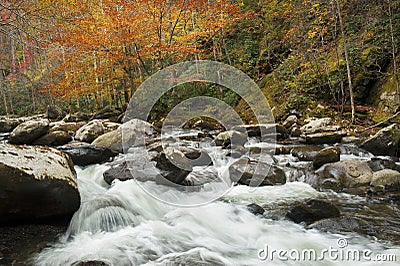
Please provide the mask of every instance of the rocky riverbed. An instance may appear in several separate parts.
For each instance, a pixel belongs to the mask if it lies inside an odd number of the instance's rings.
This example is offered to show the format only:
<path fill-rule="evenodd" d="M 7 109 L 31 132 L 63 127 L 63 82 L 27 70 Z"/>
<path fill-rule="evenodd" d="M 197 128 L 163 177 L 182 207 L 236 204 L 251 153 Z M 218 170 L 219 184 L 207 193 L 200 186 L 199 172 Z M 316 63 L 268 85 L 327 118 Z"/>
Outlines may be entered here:
<path fill-rule="evenodd" d="M 38 264 L 42 261 L 48 261 L 52 246 L 32 260 L 32 254 L 40 251 L 49 243 L 61 241 L 62 249 L 69 246 L 68 237 L 81 236 L 85 232 L 100 233 L 115 232 L 124 228 L 141 225 L 143 221 L 154 219 L 139 211 L 139 216 L 125 200 L 133 198 L 121 186 L 121 182 L 132 185 L 132 181 L 143 183 L 161 191 L 175 188 L 182 193 L 198 193 L 207 194 L 208 184 L 222 184 L 235 185 L 234 194 L 246 187 L 271 187 L 273 193 L 293 193 L 285 190 L 300 182 L 304 183 L 310 195 L 283 199 L 269 202 L 263 193 L 258 196 L 225 196 L 216 202 L 226 202 L 234 208 L 244 206 L 257 217 L 257 222 L 267 219 L 301 224 L 305 229 L 342 234 L 357 234 L 364 237 L 375 237 L 380 241 L 389 245 L 400 245 L 400 231 L 398 227 L 400 191 L 400 164 L 398 160 L 400 132 L 397 123 L 386 127 L 367 138 L 354 137 L 329 118 L 301 120 L 294 116 L 290 116 L 280 124 L 242 126 L 226 130 L 216 123 L 202 118 L 162 136 L 159 129 L 144 121 L 134 120 L 121 124 L 105 119 L 94 119 L 90 121 L 71 121 L 70 116 L 61 121 L 51 121 L 45 117 L 40 116 L 30 119 L 2 119 L 0 124 L 6 143 L 0 146 L 0 178 L 3 185 L 0 189 L 0 219 L 3 224 L 0 231 L 3 240 L 0 244 L 0 264 L 25 261 L 28 257 L 30 263 Z M 101 259 L 106 264 L 102 256 L 76 257 L 71 253 L 67 263 Z M 58 240 L 59 234 L 64 232 L 73 212 L 76 212 L 67 232 Z M 107 194 L 113 195 L 117 188 L 122 189 L 110 199 Z M 185 204 L 178 199 L 173 199 L 174 204 Z M 171 200 L 168 192 L 159 192 Z M 152 260 L 158 256 L 145 257 Z"/>

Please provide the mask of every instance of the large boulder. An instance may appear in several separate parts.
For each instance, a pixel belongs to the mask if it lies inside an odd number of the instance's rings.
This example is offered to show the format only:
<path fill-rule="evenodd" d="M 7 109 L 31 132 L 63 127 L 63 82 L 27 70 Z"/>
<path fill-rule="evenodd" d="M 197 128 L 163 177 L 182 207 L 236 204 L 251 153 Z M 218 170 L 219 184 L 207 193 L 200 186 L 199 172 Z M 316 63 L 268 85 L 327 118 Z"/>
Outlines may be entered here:
<path fill-rule="evenodd" d="M 121 180 L 119 181 L 124 181 L 128 180 L 133 179 L 133 177 L 132 173 L 129 168 L 127 163 L 125 161 L 124 163 L 114 166 L 110 168 L 103 173 L 103 177 L 106 183 L 111 184 L 116 179 Z"/>
<path fill-rule="evenodd" d="M 77 130 L 79 131 L 76 132 L 75 139 L 79 141 L 91 143 L 93 141 L 98 137 L 103 134 L 105 130 L 102 121 L 98 120 L 93 120 L 86 124 Z"/>
<path fill-rule="evenodd" d="M 226 131 L 219 134 L 217 136 L 214 140 L 215 144 L 219 146 L 227 147 L 232 144 L 237 145 L 243 146 L 247 141 L 247 134 L 243 133 L 237 131 L 231 130 L 230 131 Z"/>
<path fill-rule="evenodd" d="M 399 189 L 400 187 L 400 172 L 393 170 L 389 169 L 385 169 L 373 173 L 372 179 L 371 182 L 371 186 L 384 188 L 385 189 L 391 188 L 394 189 Z"/>
<path fill-rule="evenodd" d="M 323 165 L 327 163 L 332 163 L 340 161 L 340 154 L 341 152 L 339 148 L 337 147 L 328 147 L 319 151 L 313 160 L 313 164 L 314 168 L 318 169 L 319 168 Z"/>
<path fill-rule="evenodd" d="M 50 132 L 54 131 L 58 131 L 73 132 L 74 136 L 76 132 L 79 128 L 80 128 L 86 124 L 86 122 L 72 122 L 58 121 L 56 122 L 50 123 Z"/>
<path fill-rule="evenodd" d="M 19 124 L 23 122 L 20 118 L 10 118 L 3 116 L 1 117 L 0 118 L 0 133 L 5 133 L 10 132 L 16 128 Z"/>
<path fill-rule="evenodd" d="M 395 170 L 400 172 L 400 164 L 396 163 L 392 158 L 384 157 L 378 156 L 380 157 L 373 157 L 369 162 L 368 160 L 368 164 L 370 167 L 374 172 L 379 171 L 385 169 L 390 169 Z"/>
<path fill-rule="evenodd" d="M 224 126 L 216 120 L 208 117 L 196 117 L 191 119 L 182 126 L 183 128 L 188 129 L 195 129 L 208 131 L 221 130 L 225 130 Z"/>
<path fill-rule="evenodd" d="M 310 200 L 305 203 L 302 203 L 296 206 L 292 207 L 286 215 L 286 218 L 295 222 L 296 223 L 311 223 L 323 219 L 327 218 L 340 217 L 340 211 L 336 206 L 329 202 L 318 200 Z"/>
<path fill-rule="evenodd" d="M 91 119 L 91 115 L 86 113 L 80 112 L 78 112 L 74 114 L 67 114 L 62 120 L 62 121 L 67 122 L 85 122 Z"/>
<path fill-rule="evenodd" d="M 117 154 L 107 149 L 86 143 L 79 142 L 75 142 L 62 146 L 58 147 L 58 151 L 59 150 L 65 153 L 69 154 L 72 160 L 75 165 L 84 166 L 101 163 L 108 161 L 112 157 L 116 156 Z"/>
<path fill-rule="evenodd" d="M 213 163 L 212 159 L 209 154 L 205 151 L 192 148 L 180 148 L 180 152 L 181 150 L 188 159 L 189 159 L 192 166 L 192 167 L 199 166 L 208 166 L 213 165 Z"/>
<path fill-rule="evenodd" d="M 156 167 L 161 170 L 161 175 L 167 180 L 175 184 L 181 184 L 185 179 L 193 170 L 190 160 L 186 157 L 184 153 L 174 148 L 169 147 L 165 149 L 154 158 L 152 160 L 156 162 Z M 161 179 L 157 179 L 163 184 L 167 184 L 169 182 L 165 182 Z"/>
<path fill-rule="evenodd" d="M 48 105 L 46 111 L 46 118 L 51 119 L 62 119 L 66 114 L 60 107 L 53 105 Z"/>
<path fill-rule="evenodd" d="M 24 223 L 28 221 L 53 217 L 69 217 L 79 208 L 80 202 L 80 197 L 76 181 L 76 174 L 74 170 L 73 165 L 68 156 L 54 149 L 35 146 L 15 146 L 7 144 L 0 144 L 0 223 L 17 222 Z"/>
<path fill-rule="evenodd" d="M 248 137 L 262 137 L 263 139 L 264 140 L 269 138 L 272 139 L 285 139 L 289 136 L 289 132 L 286 128 L 281 125 L 277 124 L 252 124 L 248 125 L 242 125 L 233 127 L 232 130 L 242 132 L 247 132 Z"/>
<path fill-rule="evenodd" d="M 9 143 L 14 144 L 30 144 L 37 139 L 42 136 L 46 134 L 49 130 L 49 120 L 45 119 L 41 119 L 39 120 L 32 120 L 22 123 L 15 128 L 12 132 L 9 138 Z"/>
<path fill-rule="evenodd" d="M 277 185 L 281 185 L 286 183 L 286 176 L 284 171 L 279 167 L 271 163 L 265 162 L 254 161 L 247 158 L 243 158 L 230 165 L 229 170 L 230 178 L 233 182 L 237 182 L 240 184 L 252 186 L 260 186 Z"/>
<path fill-rule="evenodd" d="M 319 145 L 324 144 L 330 144 L 341 143 L 343 137 L 347 135 L 348 134 L 344 131 L 335 131 L 331 132 L 326 132 L 316 133 L 305 135 L 301 135 L 301 137 L 300 141 L 307 144 Z"/>
<path fill-rule="evenodd" d="M 367 163 L 363 161 L 353 160 L 349 160 L 326 164 L 322 167 L 316 171 L 318 179 L 317 185 L 324 188 L 329 188 L 336 189 L 340 190 L 344 188 L 354 188 L 369 185 L 372 178 L 373 172 L 370 168 Z"/>
<path fill-rule="evenodd" d="M 316 229 L 325 232 L 338 233 L 355 232 L 365 234 L 371 229 L 371 226 L 365 221 L 361 219 L 354 217 L 336 217 L 334 218 L 328 218 L 317 221 L 307 226 L 307 229 Z"/>
<path fill-rule="evenodd" d="M 292 156 L 296 157 L 301 161 L 313 161 L 317 155 L 318 153 L 322 148 L 318 146 L 300 146 L 292 149 L 291 152 Z"/>
<path fill-rule="evenodd" d="M 361 148 L 365 149 L 375 155 L 383 155 L 394 156 L 399 155 L 398 152 L 400 136 L 400 128 L 398 124 L 393 124 L 389 126 L 380 130 L 376 134 L 365 141 L 361 144 Z"/>
<path fill-rule="evenodd" d="M 285 120 L 282 125 L 286 128 L 289 129 L 295 124 L 298 122 L 297 116 L 295 115 L 292 115 L 288 116 Z"/>
<path fill-rule="evenodd" d="M 37 139 L 33 142 L 34 145 L 49 146 L 57 146 L 64 145 L 72 141 L 72 137 L 68 132 L 64 131 L 50 131 L 50 132 Z"/>
<path fill-rule="evenodd" d="M 136 119 L 133 119 L 123 124 L 117 129 L 110 132 L 104 134 L 95 139 L 91 144 L 99 147 L 110 150 L 117 153 L 121 153 L 124 152 L 124 146 L 126 152 L 130 147 L 144 145 L 143 137 L 150 136 L 154 131 L 153 126 L 148 122 Z"/>
<path fill-rule="evenodd" d="M 117 122 L 122 113 L 122 111 L 111 107 L 106 107 L 102 109 L 93 114 L 92 119 L 109 119 L 110 121 Z"/>
<path fill-rule="evenodd" d="M 322 118 L 318 119 L 312 119 L 306 120 L 307 124 L 306 124 L 300 128 L 303 134 L 311 134 L 325 132 L 332 131 L 336 131 L 340 129 L 340 127 L 338 126 L 332 126 L 330 125 L 332 120 L 331 118 Z"/>

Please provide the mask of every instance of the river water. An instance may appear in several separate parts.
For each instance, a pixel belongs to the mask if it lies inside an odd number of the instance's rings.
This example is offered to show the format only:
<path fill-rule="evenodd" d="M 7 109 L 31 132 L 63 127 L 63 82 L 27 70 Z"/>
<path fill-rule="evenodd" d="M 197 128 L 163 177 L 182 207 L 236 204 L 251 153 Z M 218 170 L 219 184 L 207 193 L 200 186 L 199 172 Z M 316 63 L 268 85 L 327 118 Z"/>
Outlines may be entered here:
<path fill-rule="evenodd" d="M 189 177 L 193 182 L 216 178 L 222 181 L 205 184 L 200 191 L 180 191 L 159 185 L 152 181 L 143 182 L 135 180 L 121 181 L 117 180 L 110 186 L 103 179 L 103 174 L 110 166 L 129 157 L 138 167 L 143 167 L 143 150 L 137 149 L 129 155 L 121 155 L 112 163 L 91 166 L 84 168 L 76 167 L 82 203 L 80 209 L 73 218 L 67 232 L 57 241 L 31 259 L 35 265 L 71 265 L 84 261 L 101 261 L 111 265 L 357 265 L 375 265 L 380 260 L 397 257 L 397 262 L 379 262 L 383 265 L 398 265 L 400 259 L 399 222 L 399 206 L 395 204 L 374 202 L 366 203 L 365 197 L 329 191 L 317 191 L 311 186 L 313 178 L 312 172 L 305 170 L 310 163 L 298 162 L 290 155 L 274 156 L 281 166 L 292 165 L 285 168 L 289 181 L 284 185 L 253 188 L 241 185 L 233 186 L 224 182 L 227 169 L 235 160 L 226 156 L 222 149 L 205 145 L 199 147 L 206 149 L 214 160 L 214 167 L 196 167 Z M 313 229 L 305 229 L 303 225 L 296 224 L 283 218 L 288 208 L 297 202 L 304 201 L 311 198 L 331 200 L 339 206 L 343 214 L 347 214 L 376 221 L 377 235 L 362 235 L 355 233 L 338 234 L 323 232 Z M 157 199 L 154 194 L 166 201 L 177 203 L 198 202 L 216 195 L 229 186 L 229 191 L 221 197 L 209 203 L 194 207 L 180 207 L 165 203 Z M 351 159 L 367 160 L 371 156 L 350 145 L 342 147 L 342 160 Z M 251 203 L 259 204 L 267 210 L 263 215 L 253 215 L 245 206 Z M 365 258 L 346 257 L 345 253 L 354 250 L 367 253 Z M 315 250 L 316 258 L 301 257 L 305 250 Z M 266 144 L 253 140 L 247 145 L 254 147 Z M 398 237 L 391 238 L 391 232 Z M 283 250 L 278 258 L 278 250 Z M 191 143 L 197 147 L 199 143 Z M 145 191 L 152 191 L 151 195 Z"/>

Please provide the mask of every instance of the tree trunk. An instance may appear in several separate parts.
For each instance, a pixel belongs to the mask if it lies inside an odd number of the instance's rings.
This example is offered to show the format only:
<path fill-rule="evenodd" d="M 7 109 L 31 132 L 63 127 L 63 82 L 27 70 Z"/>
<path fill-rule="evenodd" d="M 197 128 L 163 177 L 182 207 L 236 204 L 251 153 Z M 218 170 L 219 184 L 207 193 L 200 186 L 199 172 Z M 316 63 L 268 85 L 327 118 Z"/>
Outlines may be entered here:
<path fill-rule="evenodd" d="M 397 95 L 397 99 L 399 102 L 400 104 L 400 88 L 398 74 L 397 66 L 396 53 L 397 51 L 394 34 L 392 17 L 393 15 L 392 4 L 392 0 L 388 0 L 389 21 L 391 39 L 392 51 L 393 69 L 393 73 L 395 81 Z"/>
<path fill-rule="evenodd" d="M 351 122 L 354 123 L 355 117 L 354 96 L 354 94 L 352 84 L 351 72 L 349 58 L 347 44 L 345 36 L 345 32 L 342 18 L 341 13 L 339 0 L 336 0 L 337 10 L 339 21 L 342 38 L 346 64 L 348 80 L 349 92 L 350 96 L 351 112 Z"/>
<path fill-rule="evenodd" d="M 8 106 L 7 105 L 7 101 L 5 87 L 4 87 L 2 91 L 3 95 L 3 100 L 6 113 L 7 116 L 9 116 Z"/>

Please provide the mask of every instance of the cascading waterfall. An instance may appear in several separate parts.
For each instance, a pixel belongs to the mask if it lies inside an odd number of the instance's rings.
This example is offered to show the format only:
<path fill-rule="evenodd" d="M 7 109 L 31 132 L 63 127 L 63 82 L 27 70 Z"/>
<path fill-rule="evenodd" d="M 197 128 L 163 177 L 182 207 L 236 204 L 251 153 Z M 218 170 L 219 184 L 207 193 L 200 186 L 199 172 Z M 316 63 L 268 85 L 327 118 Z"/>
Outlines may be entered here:
<path fill-rule="evenodd" d="M 228 166 L 236 160 L 221 155 L 226 151 L 213 147 L 206 147 L 214 161 L 213 166 L 195 168 L 188 178 L 193 183 L 200 183 L 204 176 L 210 179 L 220 178 L 221 182 L 215 182 L 204 185 L 200 191 L 190 192 L 173 190 L 150 181 L 142 182 L 136 180 L 120 181 L 116 179 L 110 187 L 105 183 L 102 176 L 103 172 L 109 168 L 110 164 L 90 166 L 84 169 L 77 168 L 78 183 L 82 198 L 81 208 L 74 216 L 67 232 L 58 242 L 47 248 L 33 258 L 33 263 L 37 265 L 72 265 L 81 261 L 97 260 L 113 265 L 259 265 L 264 263 L 268 265 L 309 265 L 310 261 L 259 260 L 259 251 L 267 246 L 274 249 L 314 249 L 318 251 L 331 247 L 337 248 L 337 239 L 342 238 L 347 240 L 352 249 L 369 249 L 376 252 L 400 255 L 399 247 L 389 247 L 371 238 L 361 236 L 354 233 L 345 235 L 326 233 L 315 230 L 306 230 L 303 226 L 292 223 L 281 218 L 273 219 L 270 215 L 277 206 L 311 198 L 325 197 L 326 193 L 317 191 L 307 184 L 300 182 L 289 182 L 284 185 L 253 188 L 241 185 L 235 186 L 223 197 L 206 205 L 195 207 L 177 207 L 163 203 L 145 192 L 143 188 L 150 189 L 162 198 L 175 202 L 201 202 L 202 198 L 219 193 L 226 177 Z M 257 216 L 248 211 L 246 207 L 250 202 L 269 206 L 264 216 Z M 143 153 L 138 152 L 120 156 L 117 160 L 123 160 L 128 156 L 130 160 L 141 162 Z M 333 265 L 337 263 L 332 259 L 315 262 L 319 265 Z M 341 265 L 354 265 L 354 261 L 339 261 Z M 278 160 L 287 160 L 283 155 Z M 364 265 L 373 265 L 372 260 Z"/>

